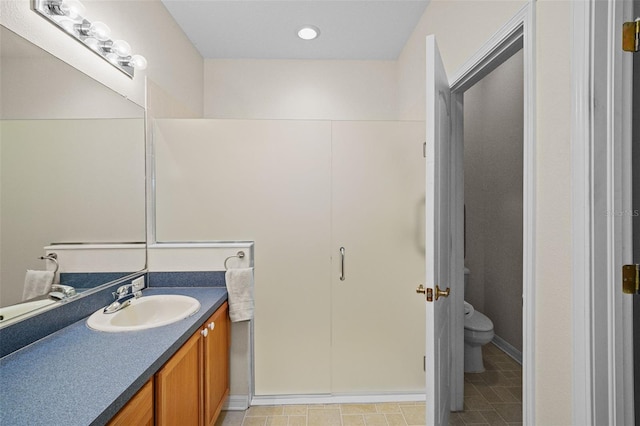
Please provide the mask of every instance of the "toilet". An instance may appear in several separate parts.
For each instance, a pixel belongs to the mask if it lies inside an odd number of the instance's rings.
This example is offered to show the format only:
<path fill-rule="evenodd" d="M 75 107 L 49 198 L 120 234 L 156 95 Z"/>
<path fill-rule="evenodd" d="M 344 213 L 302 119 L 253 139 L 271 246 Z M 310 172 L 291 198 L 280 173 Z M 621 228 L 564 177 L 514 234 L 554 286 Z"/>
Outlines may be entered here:
<path fill-rule="evenodd" d="M 493 324 L 491 320 L 479 311 L 475 310 L 473 306 L 465 301 L 464 306 L 464 373 L 479 373 L 485 371 L 482 356 L 482 346 L 490 342 L 494 336 Z M 464 274 L 464 280 L 465 294 L 468 285 L 470 270 L 465 267 Z"/>

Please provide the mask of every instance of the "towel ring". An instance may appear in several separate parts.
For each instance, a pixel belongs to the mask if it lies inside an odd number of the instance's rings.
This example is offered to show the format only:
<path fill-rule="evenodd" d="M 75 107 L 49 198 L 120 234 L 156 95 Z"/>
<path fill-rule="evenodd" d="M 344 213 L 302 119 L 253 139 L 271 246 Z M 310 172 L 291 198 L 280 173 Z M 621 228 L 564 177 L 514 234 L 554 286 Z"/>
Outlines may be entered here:
<path fill-rule="evenodd" d="M 225 259 L 224 264 L 225 270 L 228 270 L 227 262 L 231 259 L 233 258 L 237 258 L 241 259 L 245 257 L 245 255 L 244 251 L 240 251 L 235 255 L 230 256 Z"/>
<path fill-rule="evenodd" d="M 57 254 L 55 253 L 51 253 L 46 256 L 40 256 L 39 259 L 44 260 L 50 260 L 54 262 L 55 264 L 54 277 L 57 272 L 58 272 L 59 266 L 59 264 L 57 260 Z"/>

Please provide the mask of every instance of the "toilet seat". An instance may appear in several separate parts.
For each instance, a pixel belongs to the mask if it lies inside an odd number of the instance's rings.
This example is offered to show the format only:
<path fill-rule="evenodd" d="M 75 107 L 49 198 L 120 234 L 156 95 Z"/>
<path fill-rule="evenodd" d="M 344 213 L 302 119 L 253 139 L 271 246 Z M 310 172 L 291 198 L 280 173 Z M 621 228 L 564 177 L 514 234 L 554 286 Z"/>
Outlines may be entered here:
<path fill-rule="evenodd" d="M 474 307 L 469 303 L 465 301 L 464 304 L 464 309 L 465 319 L 472 315 L 475 311 Z"/>
<path fill-rule="evenodd" d="M 475 311 L 471 305 L 465 302 L 465 311 L 464 328 L 468 330 L 474 331 L 485 332 L 493 330 L 493 324 L 491 320 L 479 311 Z M 467 304 L 470 308 L 470 313 L 467 313 Z"/>

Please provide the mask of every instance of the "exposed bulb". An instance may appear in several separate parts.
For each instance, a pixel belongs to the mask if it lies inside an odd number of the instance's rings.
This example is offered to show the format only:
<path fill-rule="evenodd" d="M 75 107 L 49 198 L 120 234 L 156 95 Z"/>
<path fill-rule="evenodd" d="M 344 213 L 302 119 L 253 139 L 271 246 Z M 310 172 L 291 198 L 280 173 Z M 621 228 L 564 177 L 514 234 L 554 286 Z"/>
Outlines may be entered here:
<path fill-rule="evenodd" d="M 114 64 L 118 64 L 119 62 L 119 56 L 115 53 L 111 52 L 106 54 L 105 57 L 107 60 Z"/>
<path fill-rule="evenodd" d="M 100 41 L 92 37 L 87 37 L 89 38 L 84 39 L 84 42 L 87 46 L 96 51 L 98 51 L 100 47 Z"/>
<path fill-rule="evenodd" d="M 73 21 L 69 19 L 63 19 L 58 22 L 58 23 L 65 31 L 73 35 L 77 34 L 76 33 L 76 23 Z"/>
<path fill-rule="evenodd" d="M 148 64 L 146 59 L 142 56 L 136 54 L 131 57 L 129 61 L 130 66 L 138 70 L 142 70 L 146 69 Z"/>
<path fill-rule="evenodd" d="M 63 0 L 60 5 L 60 9 L 64 14 L 70 18 L 75 20 L 79 18 L 83 17 L 86 12 L 86 8 L 80 1 L 76 0 Z"/>
<path fill-rule="evenodd" d="M 122 57 L 126 57 L 131 55 L 131 47 L 128 42 L 127 42 L 123 40 L 115 40 L 111 46 L 111 51 L 115 53 L 119 56 Z"/>
<path fill-rule="evenodd" d="M 100 41 L 105 41 L 110 39 L 111 31 L 107 25 L 102 22 L 97 21 L 92 23 L 88 31 L 88 35 Z"/>

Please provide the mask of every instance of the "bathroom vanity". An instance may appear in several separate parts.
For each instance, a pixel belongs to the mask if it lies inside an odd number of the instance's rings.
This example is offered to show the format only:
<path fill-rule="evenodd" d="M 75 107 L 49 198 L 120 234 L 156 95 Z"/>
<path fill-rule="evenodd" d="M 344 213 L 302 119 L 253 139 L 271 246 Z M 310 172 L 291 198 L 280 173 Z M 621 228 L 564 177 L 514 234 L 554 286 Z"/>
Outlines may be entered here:
<path fill-rule="evenodd" d="M 109 426 L 122 425 L 173 425 L 177 424 L 194 425 L 201 424 L 199 419 L 204 419 L 204 425 L 214 425 L 229 391 L 229 365 L 228 352 L 230 344 L 230 325 L 228 313 L 228 305 L 226 301 L 200 328 L 143 387 L 109 423 Z"/>
<path fill-rule="evenodd" d="M 113 333 L 95 331 L 88 328 L 84 319 L 5 357 L 0 360 L 0 424 L 23 425 L 55 424 L 74 425 L 135 424 L 178 424 L 172 419 L 179 418 L 179 424 L 190 424 L 184 413 L 194 416 L 193 424 L 213 424 L 228 394 L 229 384 L 229 351 L 230 333 L 226 288 L 151 288 L 144 291 L 143 295 L 166 294 L 180 294 L 196 298 L 201 304 L 200 310 L 186 319 L 164 326 L 141 331 Z"/>

